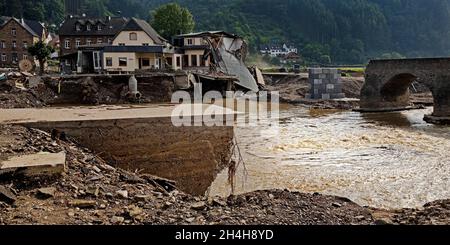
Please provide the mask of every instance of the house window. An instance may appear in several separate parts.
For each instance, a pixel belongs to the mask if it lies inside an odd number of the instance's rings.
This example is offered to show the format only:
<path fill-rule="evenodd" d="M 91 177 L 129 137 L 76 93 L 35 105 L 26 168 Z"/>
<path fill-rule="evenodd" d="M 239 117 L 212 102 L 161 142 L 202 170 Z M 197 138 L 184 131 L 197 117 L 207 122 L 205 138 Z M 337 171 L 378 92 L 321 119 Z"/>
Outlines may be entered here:
<path fill-rule="evenodd" d="M 27 41 L 23 41 L 23 46 L 26 50 L 28 47 L 28 42 Z"/>
<path fill-rule="evenodd" d="M 89 46 L 92 44 L 92 40 L 91 39 L 87 39 L 86 44 L 87 42 L 88 47 Z"/>
<path fill-rule="evenodd" d="M 81 46 L 81 40 L 80 39 L 76 39 L 76 44 L 75 44 L 77 48 L 80 46 Z"/>
<path fill-rule="evenodd" d="M 181 67 L 181 57 L 177 56 L 179 57 L 176 57 L 176 65 L 177 67 Z"/>
<path fill-rule="evenodd" d="M 119 57 L 119 66 L 124 67 L 125 66 L 126 68 L 127 64 L 127 58 L 125 57 Z"/>
<path fill-rule="evenodd" d="M 4 49 L 6 48 L 6 44 L 5 41 L 1 41 L 0 47 Z"/>
<path fill-rule="evenodd" d="M 24 60 L 28 60 L 28 55 L 27 54 L 23 54 L 22 59 Z"/>
<path fill-rule="evenodd" d="M 189 45 L 193 45 L 193 39 L 187 39 L 188 46 Z"/>
<path fill-rule="evenodd" d="M 12 36 L 16 36 L 17 35 L 17 31 L 16 28 L 12 28 L 11 31 Z"/>
<path fill-rule="evenodd" d="M 125 43 L 120 43 L 117 45 L 121 46 L 125 46 Z"/>
<path fill-rule="evenodd" d="M 110 38 L 108 38 L 108 44 L 112 44 L 112 39 Z"/>
<path fill-rule="evenodd" d="M 137 40 L 137 33 L 135 33 L 133 32 L 129 34 L 129 39 L 132 40 Z"/>
<path fill-rule="evenodd" d="M 17 63 L 18 61 L 18 57 L 17 53 L 12 53 L 12 61 L 13 63 Z"/>
<path fill-rule="evenodd" d="M 89 24 L 88 23 L 86 27 L 87 31 L 91 31 L 91 25 Z"/>
<path fill-rule="evenodd" d="M 103 39 L 102 38 L 98 38 L 97 40 L 97 44 L 102 44 L 103 43 Z"/>
<path fill-rule="evenodd" d="M 99 24 L 97 27 L 98 32 L 99 31 L 102 31 L 102 25 Z"/>
<path fill-rule="evenodd" d="M 113 61 L 112 57 L 106 57 L 106 66 L 110 67 L 113 66 Z"/>
<path fill-rule="evenodd" d="M 7 60 L 7 58 L 6 54 L 2 54 L 1 56 L 1 60 L 4 62 L 8 61 Z"/>
<path fill-rule="evenodd" d="M 68 39 L 66 40 L 65 41 L 65 46 L 64 44 L 65 49 L 70 49 L 70 40 Z"/>
<path fill-rule="evenodd" d="M 15 48 L 17 47 L 17 45 L 16 41 L 13 41 L 12 43 L 12 47 Z"/>
<path fill-rule="evenodd" d="M 81 27 L 80 24 L 76 24 L 76 31 L 81 31 Z"/>
<path fill-rule="evenodd" d="M 142 59 L 142 66 L 147 67 L 151 66 L 150 65 L 150 59 L 146 58 Z"/>
<path fill-rule="evenodd" d="M 144 43 L 141 45 L 145 46 L 149 46 L 149 43 Z"/>

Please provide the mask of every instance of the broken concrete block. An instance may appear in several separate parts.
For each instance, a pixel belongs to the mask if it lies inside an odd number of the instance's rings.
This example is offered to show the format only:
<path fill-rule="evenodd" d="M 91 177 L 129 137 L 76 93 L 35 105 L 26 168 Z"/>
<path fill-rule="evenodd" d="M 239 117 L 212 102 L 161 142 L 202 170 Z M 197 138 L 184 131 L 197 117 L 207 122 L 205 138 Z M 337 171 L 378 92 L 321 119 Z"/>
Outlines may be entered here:
<path fill-rule="evenodd" d="M 4 202 L 8 204 L 13 204 L 16 200 L 16 196 L 11 192 L 9 188 L 0 185 L 0 201 Z"/>
<path fill-rule="evenodd" d="M 13 157 L 7 160 L 0 163 L 0 170 L 16 170 L 28 177 L 47 175 L 48 176 L 60 174 L 65 171 L 66 165 L 66 155 L 63 151 L 59 153 L 40 153 Z"/>
<path fill-rule="evenodd" d="M 57 189 L 53 187 L 50 187 L 46 188 L 42 188 L 38 189 L 37 193 L 37 197 L 42 199 L 46 199 L 50 198 L 55 197 L 56 190 Z"/>

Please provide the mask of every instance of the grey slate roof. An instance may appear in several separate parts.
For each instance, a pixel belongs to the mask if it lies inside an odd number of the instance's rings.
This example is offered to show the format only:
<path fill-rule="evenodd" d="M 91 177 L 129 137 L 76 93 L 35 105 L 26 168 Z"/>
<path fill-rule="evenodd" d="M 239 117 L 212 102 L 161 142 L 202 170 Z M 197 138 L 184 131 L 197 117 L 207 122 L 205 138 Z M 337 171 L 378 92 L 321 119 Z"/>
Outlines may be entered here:
<path fill-rule="evenodd" d="M 139 19 L 133 17 L 130 20 L 121 31 L 143 31 L 152 39 L 153 39 L 156 44 L 163 44 L 168 41 L 166 40 L 159 35 L 151 26 L 147 21 Z"/>
<path fill-rule="evenodd" d="M 64 22 L 59 29 L 58 34 L 65 36 L 115 36 L 124 27 L 128 20 L 127 18 L 121 17 L 101 18 L 76 17 L 68 17 Z M 87 31 L 85 26 L 88 22 L 92 25 L 91 31 Z M 83 28 L 79 31 L 76 30 L 76 25 L 78 22 L 81 26 Z M 102 30 L 99 31 L 97 27 L 98 23 L 102 25 Z"/>

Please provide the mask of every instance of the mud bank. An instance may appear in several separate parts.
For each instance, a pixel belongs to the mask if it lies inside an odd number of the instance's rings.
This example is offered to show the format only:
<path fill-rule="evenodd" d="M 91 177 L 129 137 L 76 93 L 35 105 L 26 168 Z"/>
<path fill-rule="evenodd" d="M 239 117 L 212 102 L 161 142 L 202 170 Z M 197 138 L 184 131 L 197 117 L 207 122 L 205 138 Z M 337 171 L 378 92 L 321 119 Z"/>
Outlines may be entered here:
<path fill-rule="evenodd" d="M 360 91 L 364 82 L 364 77 L 342 77 L 343 85 L 343 91 L 348 99 L 332 100 L 316 100 L 306 99 L 305 97 L 309 92 L 309 83 L 307 74 L 304 75 L 288 75 L 281 78 L 276 78 L 268 76 L 264 76 L 267 84 L 266 88 L 271 91 L 278 91 L 280 94 L 280 101 L 286 103 L 306 106 L 319 109 L 342 109 L 346 110 L 355 108 L 359 106 L 359 97 Z"/>
<path fill-rule="evenodd" d="M 11 123 L 23 125 L 29 128 L 36 128 L 50 133 L 54 131 L 60 132 L 75 139 L 82 145 L 90 149 L 114 166 L 133 171 L 139 171 L 174 180 L 178 183 L 178 187 L 185 192 L 197 195 L 203 195 L 214 180 L 217 174 L 229 164 L 234 134 L 233 128 L 218 118 L 216 120 L 224 126 L 186 126 L 178 127 L 173 125 L 170 112 L 174 109 L 174 105 L 158 106 L 153 105 L 135 108 L 131 107 L 78 108 L 56 109 L 41 109 L 5 110 L 0 113 L 1 117 L 0 123 Z"/>

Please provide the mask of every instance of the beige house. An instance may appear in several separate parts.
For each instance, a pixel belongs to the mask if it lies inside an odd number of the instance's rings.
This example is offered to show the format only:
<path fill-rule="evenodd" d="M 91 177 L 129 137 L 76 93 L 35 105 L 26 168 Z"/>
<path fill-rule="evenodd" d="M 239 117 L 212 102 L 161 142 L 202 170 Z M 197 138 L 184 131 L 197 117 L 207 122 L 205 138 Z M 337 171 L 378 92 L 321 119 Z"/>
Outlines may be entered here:
<path fill-rule="evenodd" d="M 79 67 L 78 72 L 82 73 L 95 71 L 93 72 L 119 73 L 124 72 L 129 73 L 141 70 L 157 70 L 171 68 L 175 70 L 182 69 L 182 56 L 175 54 L 175 48 L 171 45 L 154 30 L 146 21 L 134 18 L 131 18 L 117 35 L 113 39 L 111 45 L 92 45 L 79 48 Z"/>

